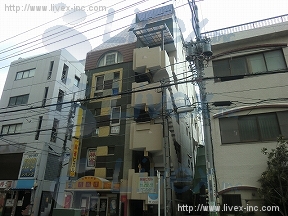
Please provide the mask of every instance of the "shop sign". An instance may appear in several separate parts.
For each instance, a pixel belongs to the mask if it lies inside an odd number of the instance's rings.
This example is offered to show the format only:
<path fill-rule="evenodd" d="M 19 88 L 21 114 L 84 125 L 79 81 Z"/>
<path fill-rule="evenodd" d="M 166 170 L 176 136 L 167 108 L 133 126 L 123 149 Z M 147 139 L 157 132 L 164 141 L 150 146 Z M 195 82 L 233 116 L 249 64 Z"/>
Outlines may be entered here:
<path fill-rule="evenodd" d="M 10 187 L 11 187 L 12 183 L 12 181 L 0 181 L 0 189 L 6 189 Z"/>
<path fill-rule="evenodd" d="M 78 139 L 74 139 L 72 153 L 71 161 L 70 172 L 70 177 L 75 177 L 76 170 L 76 166 L 78 154 L 79 145 L 79 141 Z"/>
<path fill-rule="evenodd" d="M 96 149 L 88 149 L 87 154 L 87 167 L 95 167 L 96 157 Z"/>
<path fill-rule="evenodd" d="M 75 188 L 80 189 L 103 189 L 103 183 L 99 178 L 91 176 L 85 176 L 79 179 L 75 182 Z"/>
<path fill-rule="evenodd" d="M 152 194 L 148 194 L 148 201 L 147 199 L 148 203 L 149 204 L 158 204 L 159 201 L 159 197 L 157 193 L 150 193 Z"/>
<path fill-rule="evenodd" d="M 153 193 L 157 192 L 155 190 L 155 178 L 151 177 L 139 177 L 139 183 L 138 192 L 141 193 Z"/>
<path fill-rule="evenodd" d="M 20 174 L 19 178 L 33 178 L 35 175 L 38 158 L 38 155 L 40 154 L 33 152 L 28 152 L 23 154 L 22 163 Z"/>

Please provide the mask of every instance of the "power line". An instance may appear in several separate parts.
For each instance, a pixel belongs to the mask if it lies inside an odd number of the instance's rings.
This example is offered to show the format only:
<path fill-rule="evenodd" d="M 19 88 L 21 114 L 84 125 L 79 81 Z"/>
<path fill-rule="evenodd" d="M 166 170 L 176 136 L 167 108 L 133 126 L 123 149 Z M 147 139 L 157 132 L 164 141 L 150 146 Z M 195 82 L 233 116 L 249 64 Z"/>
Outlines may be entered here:
<path fill-rule="evenodd" d="M 91 24 L 93 20 L 94 21 L 100 20 L 107 17 L 112 14 L 119 12 L 117 11 L 121 11 L 125 8 L 129 8 L 135 5 L 133 4 L 112 12 L 111 12 L 106 15 L 103 15 L 94 19 L 81 23 L 77 25 L 73 26 L 73 29 L 65 29 L 47 36 L 40 39 L 35 40 L 30 42 L 14 48 L 0 53 L 1 54 L 12 50 L 38 41 L 43 41 L 43 39 L 53 36 L 55 36 L 49 39 L 50 40 L 59 36 L 64 35 L 59 33 L 64 32 L 66 32 L 65 34 L 72 31 L 77 27 L 79 26 L 82 27 Z M 37 35 L 39 36 L 36 36 L 23 42 L 21 42 L 17 44 L 16 45 L 23 43 L 32 39 L 36 38 L 42 35 Z M 49 30 L 47 33 L 54 31 L 57 29 L 61 28 L 61 26 L 60 26 L 55 29 Z M 111 7 L 121 3 L 122 2 L 126 1 L 124 0 L 122 1 L 117 3 L 110 6 L 108 7 Z M 18 52 L 12 53 L 14 54 L 21 51 L 16 51 Z M 76 34 L 72 36 L 74 36 L 79 35 L 77 34 Z M 32 47 L 38 44 L 35 44 L 33 46 L 29 46 Z M 63 38 L 66 39 L 71 37 L 66 37 L 68 38 Z M 80 35 L 81 34 L 85 32 L 81 32 Z M 55 37 L 56 34 L 60 34 L 56 36 Z M 139 2 L 136 5 L 141 3 Z M 145 1 L 147 0 L 143 0 L 141 1 Z M 11 46 L 11 47 L 15 46 L 15 45 Z M 91 13 L 89 16 L 92 15 Z M 52 42 L 54 43 L 58 42 L 56 41 L 57 42 Z M 26 47 L 24 50 L 27 49 Z M 112 20 L 111 24 L 113 22 Z M 95 28 L 90 29 L 91 30 Z M 81 19 L 80 17 L 79 19 Z M 72 22 L 74 22 L 73 20 Z M 109 24 L 108 22 L 107 24 Z M 98 27 L 100 27 L 99 25 Z M 65 31 L 69 31 L 67 32 Z M 37 43 L 39 44 L 41 43 Z"/>
<path fill-rule="evenodd" d="M 52 22 L 59 19 L 64 18 L 62 17 L 67 16 L 75 12 L 76 11 L 74 11 L 70 13 L 65 15 L 52 20 L 40 25 L 28 30 L 27 30 L 24 32 L 18 34 L 9 38 L 5 39 L 1 41 L 0 42 L 1 43 L 14 38 L 21 35 L 33 30 L 43 26 Z M 90 6 L 103 0 L 99 0 L 99 1 L 93 3 L 89 5 L 85 6 L 86 7 Z"/>
<path fill-rule="evenodd" d="M 181 61 L 183 62 L 179 62 L 162 67 L 159 69 L 155 69 L 150 71 L 150 72 L 154 72 L 160 70 L 160 69 L 164 69 L 168 67 L 170 67 L 174 65 L 185 63 L 185 61 Z M 138 75 L 133 75 L 125 78 L 119 79 L 117 80 L 120 81 L 124 81 L 128 80 L 128 82 L 131 78 L 135 78 L 142 75 L 140 75 L 140 74 Z M 71 95 L 75 93 L 79 93 L 80 92 L 90 90 L 90 92 L 92 88 L 97 88 L 95 87 L 90 87 L 89 89 L 85 88 L 85 89 L 74 92 L 69 93 L 64 95 Z M 25 105 L 28 106 L 32 106 L 33 104 L 42 103 L 43 99 L 42 100 L 33 102 L 29 104 Z M 135 89 L 139 88 L 143 88 L 145 86 L 149 85 L 149 83 L 141 86 L 135 88 Z M 51 100 L 59 98 L 57 97 L 54 97 L 50 98 L 46 98 L 46 100 Z M 31 85 L 26 85 L 28 86 L 39 85 L 39 83 L 35 83 Z M 186 71 L 176 75 L 180 75 L 185 73 L 190 71 Z M 0 108 L 0 110 L 6 109 L 10 107 L 6 107 L 4 108 Z M 53 82 L 57 80 L 50 81 L 50 80 L 47 82 Z M 132 72 L 134 70 L 129 70 L 129 72 Z M 172 76 L 168 77 L 170 78 L 174 77 Z M 43 108 L 46 106 L 40 106 Z M 105 84 L 102 84 L 102 88 L 104 85 Z M 13 89 L 9 89 L 7 90 L 12 90 Z M 184 68 L 184 67 L 185 66 L 181 67 Z M 6 92 L 7 89 L 5 89 Z M 40 60 L 42 60 L 41 58 Z"/>
<path fill-rule="evenodd" d="M 22 109 L 18 110 L 13 110 L 2 112 L 0 112 L 0 115 L 3 114 L 15 112 L 30 110 L 35 109 L 39 109 L 39 108 L 55 106 L 63 104 L 69 104 L 75 102 L 83 102 L 87 101 L 100 99 L 109 98 L 125 95 L 133 93 L 141 92 L 155 89 L 159 89 L 162 87 L 169 87 L 175 85 L 193 82 L 201 82 L 207 80 L 213 80 L 218 77 L 203 77 L 198 78 L 194 78 L 190 80 L 186 81 L 179 82 L 175 82 L 170 84 L 166 84 L 161 86 L 147 88 L 143 89 L 135 90 L 131 91 L 121 92 L 117 94 L 112 94 L 104 96 L 95 97 L 91 98 L 82 99 L 74 101 L 70 101 L 53 104 L 51 104 L 43 106 L 38 106 L 27 108 Z M 265 73 L 250 74 L 246 76 L 256 76 L 268 74 L 268 72 L 263 72 Z M 278 73 L 287 73 L 287 71 L 280 71 L 276 72 L 271 72 L 271 74 Z M 270 88 L 271 87 L 266 87 L 266 89 Z M 262 89 L 264 88 L 259 88 Z"/>
<path fill-rule="evenodd" d="M 20 52 L 26 50 L 27 48 L 24 49 L 11 54 L 5 57 L 0 59 L 0 61 L 2 61 L 16 56 L 22 54 L 44 47 L 51 44 L 59 42 L 64 40 L 75 36 L 79 34 L 82 34 L 83 32 L 81 33 L 75 34 L 71 36 L 64 38 L 48 44 L 30 50 L 20 53 L 17 52 Z M 109 32 L 104 33 L 100 35 L 90 38 L 86 40 L 81 41 L 68 46 L 62 48 L 67 48 L 90 40 L 93 39 L 97 38 L 106 34 L 117 31 L 130 26 L 131 24 L 128 25 L 124 26 L 114 30 L 112 30 Z M 93 28 L 91 28 L 85 31 L 84 32 L 90 31 L 106 25 L 123 19 L 130 16 L 135 15 L 134 12 L 133 14 L 127 15 L 111 22 L 97 26 Z M 164 2 L 148 8 L 147 9 L 143 11 L 145 11 L 158 6 L 165 3 L 169 2 L 171 0 Z M 19 53 L 17 55 L 13 55 L 13 54 L 17 54 L 15 53 Z M 144 2 L 148 0 L 142 0 Z M 139 3 L 135 3 L 136 5 Z M 133 3 L 132 7 L 134 5 Z M 187 4 L 182 5 L 183 6 Z M 34 46 L 33 44 L 32 48 Z M 179 7 L 181 7 L 180 5 Z M 63 31 L 65 31 L 64 29 Z M 39 42 L 38 44 L 40 44 Z M 29 46 L 28 48 L 30 48 Z"/>

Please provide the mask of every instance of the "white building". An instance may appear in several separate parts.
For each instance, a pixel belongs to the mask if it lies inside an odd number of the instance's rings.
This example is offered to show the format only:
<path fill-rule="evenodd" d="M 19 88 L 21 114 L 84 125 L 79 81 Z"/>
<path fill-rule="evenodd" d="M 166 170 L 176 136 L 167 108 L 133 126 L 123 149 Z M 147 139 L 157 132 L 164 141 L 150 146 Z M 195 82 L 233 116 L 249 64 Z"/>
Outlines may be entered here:
<path fill-rule="evenodd" d="M 226 204 L 230 206 L 244 206 L 248 204 L 254 206 L 261 206 L 262 201 L 256 191 L 260 186 L 258 180 L 267 166 L 267 157 L 261 153 L 261 148 L 275 148 L 277 138 L 280 134 L 288 138 L 288 109 L 287 96 L 288 88 L 287 83 L 288 75 L 287 71 L 288 57 L 287 38 L 288 28 L 288 15 L 278 17 L 246 24 L 205 33 L 204 35 L 212 38 L 213 59 L 205 69 L 206 89 L 210 113 L 211 129 L 217 191 L 221 205 Z M 254 212 L 258 215 L 263 215 L 263 212 Z M 207 79 L 214 76 L 215 79 Z"/>
<path fill-rule="evenodd" d="M 73 128 L 72 127 L 66 131 L 68 125 L 73 124 L 73 117 L 69 117 L 69 113 L 71 105 L 70 101 L 85 97 L 86 77 L 84 73 L 84 66 L 64 49 L 45 54 L 23 59 L 21 58 L 11 63 L 0 103 L 0 125 L 1 129 L 0 148 L 0 163 L 1 169 L 0 180 L 5 186 L 5 191 L 0 189 L 0 194 L 2 198 L 7 200 L 2 213 L 14 215 L 20 215 L 22 210 L 30 204 L 28 208 L 31 214 L 38 215 L 48 215 L 52 202 L 52 198 L 55 184 L 59 175 L 59 163 L 65 136 L 68 135 L 67 146 L 66 150 L 68 151 L 71 144 L 71 140 Z M 66 162 L 69 158 L 69 154 L 65 154 L 62 172 L 66 177 L 67 167 Z M 63 207 L 63 193 L 59 193 L 57 204 Z M 59 191 L 63 190 L 62 185 Z"/>

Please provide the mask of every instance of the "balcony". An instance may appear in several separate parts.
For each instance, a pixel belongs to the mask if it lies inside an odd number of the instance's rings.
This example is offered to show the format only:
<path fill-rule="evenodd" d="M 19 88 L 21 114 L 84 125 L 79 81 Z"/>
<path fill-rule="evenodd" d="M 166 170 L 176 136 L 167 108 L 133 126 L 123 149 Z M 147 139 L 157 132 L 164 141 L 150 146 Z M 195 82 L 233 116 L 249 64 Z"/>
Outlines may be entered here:
<path fill-rule="evenodd" d="M 158 89 L 144 90 L 146 91 L 132 93 L 131 103 L 131 106 L 134 107 L 141 104 L 144 104 L 149 107 L 154 105 L 161 105 L 162 97 L 161 90 L 160 88 Z M 153 83 L 148 85 L 148 82 L 144 82 L 140 83 L 132 83 L 132 92 L 135 90 L 138 90 L 148 88 L 158 87 L 161 84 L 157 83 Z"/>
<path fill-rule="evenodd" d="M 133 70 L 138 73 L 141 74 L 149 73 L 152 77 L 154 82 L 157 82 L 165 78 L 171 77 L 172 75 L 170 60 L 166 51 L 161 49 L 159 46 L 153 48 L 145 47 L 134 49 L 133 56 Z"/>
<path fill-rule="evenodd" d="M 135 123 L 131 123 L 130 132 L 130 150 L 134 150 L 143 151 L 145 150 L 149 152 L 157 152 L 162 151 L 162 144 L 163 146 L 162 139 L 162 124 L 150 124 L 150 122 L 144 123 L 137 123 L 133 122 Z"/>

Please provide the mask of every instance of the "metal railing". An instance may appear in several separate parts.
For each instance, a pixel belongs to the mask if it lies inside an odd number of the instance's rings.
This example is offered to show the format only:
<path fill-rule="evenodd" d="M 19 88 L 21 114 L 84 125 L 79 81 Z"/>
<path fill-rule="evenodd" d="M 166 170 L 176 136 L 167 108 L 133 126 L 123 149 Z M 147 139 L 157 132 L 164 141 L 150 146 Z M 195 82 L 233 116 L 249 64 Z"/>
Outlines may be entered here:
<path fill-rule="evenodd" d="M 288 21 L 288 14 L 287 14 L 279 16 L 251 22 L 242 24 L 224 28 L 206 32 L 202 33 L 201 34 L 202 37 L 206 37 L 210 38 L 215 37 L 222 35 L 225 35 L 242 31 L 253 29 L 280 23 Z"/>

